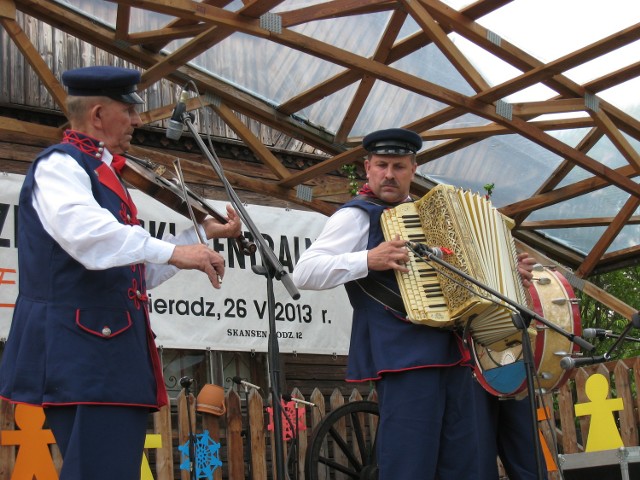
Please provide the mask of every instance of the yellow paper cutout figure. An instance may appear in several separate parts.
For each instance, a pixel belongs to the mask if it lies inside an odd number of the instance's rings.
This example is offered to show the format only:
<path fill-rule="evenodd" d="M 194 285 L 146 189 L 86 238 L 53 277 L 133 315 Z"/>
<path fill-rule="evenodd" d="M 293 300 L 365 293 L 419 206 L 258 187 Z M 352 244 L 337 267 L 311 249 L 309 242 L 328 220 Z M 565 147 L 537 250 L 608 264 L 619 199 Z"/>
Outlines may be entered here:
<path fill-rule="evenodd" d="M 159 434 L 147 434 L 145 440 L 144 449 L 153 448 L 157 449 L 162 447 L 162 436 Z M 146 455 L 143 455 L 141 469 L 141 480 L 154 480 L 154 478 Z"/>
<path fill-rule="evenodd" d="M 624 409 L 623 399 L 608 399 L 609 385 L 606 377 L 601 374 L 593 374 L 587 380 L 585 386 L 585 392 L 590 401 L 574 405 L 576 416 L 580 416 L 591 415 L 591 421 L 585 451 L 587 452 L 616 449 L 624 446 L 613 415 L 613 411 L 619 411 Z"/>
<path fill-rule="evenodd" d="M 14 445 L 19 447 L 11 479 L 16 480 L 30 479 L 45 480 L 57 480 L 58 478 L 48 445 L 56 443 L 52 431 L 42 429 L 45 419 L 44 410 L 40 407 L 23 404 L 17 404 L 14 412 L 15 422 L 19 430 L 5 430 L 0 433 L 0 445 Z"/>

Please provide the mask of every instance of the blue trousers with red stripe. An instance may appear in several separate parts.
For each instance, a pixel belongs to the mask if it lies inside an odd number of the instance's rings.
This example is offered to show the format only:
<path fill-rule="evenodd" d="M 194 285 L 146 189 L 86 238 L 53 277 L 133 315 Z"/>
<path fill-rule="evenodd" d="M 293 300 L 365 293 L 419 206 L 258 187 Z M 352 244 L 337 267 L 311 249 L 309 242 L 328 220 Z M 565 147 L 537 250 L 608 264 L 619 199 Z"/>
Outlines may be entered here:
<path fill-rule="evenodd" d="M 48 407 L 44 409 L 49 426 L 52 430 L 63 459 L 60 480 L 140 480 L 141 465 L 149 412 L 149 408 L 121 406 L 71 405 L 72 406 Z"/>
<path fill-rule="evenodd" d="M 497 458 L 499 455 L 509 479 L 528 480 L 538 480 L 538 468 L 536 464 L 535 448 L 529 400 L 501 399 L 488 393 L 479 383 L 475 382 L 474 390 L 478 415 L 478 429 L 481 436 L 487 440 L 481 447 L 484 451 L 478 480 L 497 480 L 499 476 L 497 465 Z M 546 467 L 542 458 L 541 475 L 546 478 Z"/>
<path fill-rule="evenodd" d="M 377 440 L 377 449 L 380 480 L 418 479 L 423 480 L 476 480 L 479 467 L 479 457 L 473 396 L 473 379 L 469 367 L 434 367 L 384 374 L 377 384 L 380 417 Z"/>

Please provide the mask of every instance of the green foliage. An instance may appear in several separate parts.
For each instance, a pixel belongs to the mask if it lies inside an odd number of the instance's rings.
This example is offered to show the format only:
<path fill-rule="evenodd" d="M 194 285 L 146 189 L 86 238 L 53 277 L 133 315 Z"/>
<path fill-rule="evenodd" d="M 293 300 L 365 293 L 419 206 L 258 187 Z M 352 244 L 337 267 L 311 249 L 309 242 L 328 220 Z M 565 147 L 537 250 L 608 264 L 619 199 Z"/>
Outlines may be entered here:
<path fill-rule="evenodd" d="M 485 189 L 486 193 L 486 197 L 488 200 L 491 196 L 495 187 L 495 183 L 486 183 L 483 188 Z"/>
<path fill-rule="evenodd" d="M 349 180 L 349 192 L 352 196 L 356 196 L 359 190 L 359 186 L 357 181 L 356 166 L 352 164 L 346 164 L 341 166 L 341 171 L 344 172 Z"/>
<path fill-rule="evenodd" d="M 640 310 L 640 266 L 636 266 L 595 276 L 587 279 L 592 283 L 632 307 Z M 576 289 L 576 295 L 580 300 L 580 310 L 582 321 L 582 328 L 599 328 L 610 330 L 619 335 L 628 323 L 627 319 L 615 313 L 608 308 L 582 292 Z M 626 340 L 612 354 L 612 359 L 628 358 L 640 355 L 640 343 Z M 590 342 L 596 346 L 595 354 L 600 355 L 606 352 L 616 340 L 614 339 L 590 339 Z M 631 329 L 627 336 L 635 338 L 640 337 L 640 329 Z"/>

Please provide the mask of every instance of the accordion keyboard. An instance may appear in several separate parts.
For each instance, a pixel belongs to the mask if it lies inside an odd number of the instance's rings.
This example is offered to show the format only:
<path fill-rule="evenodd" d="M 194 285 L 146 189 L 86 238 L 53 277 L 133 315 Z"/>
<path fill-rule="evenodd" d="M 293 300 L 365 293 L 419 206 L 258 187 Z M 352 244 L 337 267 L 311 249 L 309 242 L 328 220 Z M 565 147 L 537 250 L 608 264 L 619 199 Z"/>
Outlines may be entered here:
<path fill-rule="evenodd" d="M 410 271 L 406 273 L 396 271 L 396 275 L 407 314 L 408 319 L 415 323 L 423 323 L 430 326 L 447 327 L 451 321 L 445 298 L 440 285 L 436 272 L 432 266 L 410 251 L 409 253 L 410 261 L 408 267 Z M 401 240 L 423 243 L 427 242 L 413 203 L 407 203 L 384 212 L 382 224 L 385 240 L 391 240 L 398 236 Z"/>

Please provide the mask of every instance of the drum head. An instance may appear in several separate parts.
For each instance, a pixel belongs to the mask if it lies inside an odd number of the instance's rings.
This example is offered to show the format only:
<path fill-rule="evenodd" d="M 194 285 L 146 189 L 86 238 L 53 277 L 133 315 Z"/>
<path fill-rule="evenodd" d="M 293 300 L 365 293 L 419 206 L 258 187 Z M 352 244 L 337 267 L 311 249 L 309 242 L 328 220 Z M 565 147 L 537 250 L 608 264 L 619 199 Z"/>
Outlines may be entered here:
<path fill-rule="evenodd" d="M 541 279 L 548 277 L 548 281 L 535 281 L 530 290 L 533 302 L 533 309 L 541 316 L 564 331 L 577 335 L 582 333 L 579 307 L 574 292 L 565 277 L 559 272 L 545 268 L 544 272 L 536 272 L 535 276 Z M 553 391 L 564 385 L 571 372 L 560 367 L 560 362 L 563 357 L 568 356 L 575 352 L 579 351 L 579 346 L 572 342 L 565 336 L 550 329 L 541 323 L 536 322 L 538 333 L 534 350 L 537 375 L 539 383 L 539 387 L 547 391 Z"/>
<path fill-rule="evenodd" d="M 526 372 L 522 354 L 522 345 L 516 345 L 501 351 L 492 350 L 481 345 L 468 336 L 467 341 L 470 346 L 475 362 L 474 370 L 478 381 L 489 393 L 502 397 L 520 397 L 526 392 Z M 534 281 L 529 290 L 533 304 L 531 308 L 550 323 L 557 326 L 567 332 L 577 335 L 581 335 L 581 327 L 579 311 L 574 293 L 564 276 L 556 271 L 545 267 L 542 271 L 534 271 Z M 528 330 L 534 356 L 534 364 L 537 378 L 533 381 L 536 387 L 548 392 L 560 388 L 567 380 L 569 373 L 560 367 L 560 359 L 580 349 L 562 334 L 549 328 L 541 322 L 533 320 Z"/>
<path fill-rule="evenodd" d="M 526 390 L 526 374 L 525 365 L 522 356 L 522 348 L 521 344 L 499 351 L 485 347 L 470 339 L 475 363 L 474 369 L 478 382 L 491 394 L 502 397 L 515 397 Z M 535 336 L 535 331 L 529 330 L 529 334 Z"/>

